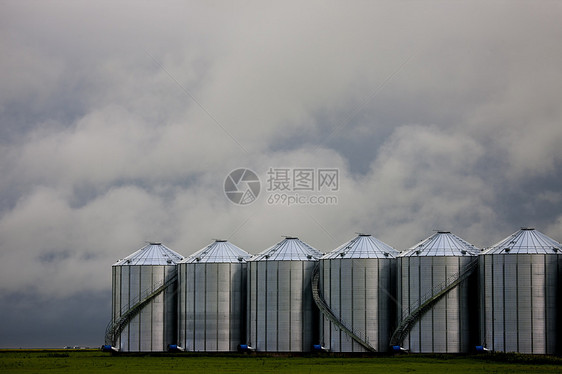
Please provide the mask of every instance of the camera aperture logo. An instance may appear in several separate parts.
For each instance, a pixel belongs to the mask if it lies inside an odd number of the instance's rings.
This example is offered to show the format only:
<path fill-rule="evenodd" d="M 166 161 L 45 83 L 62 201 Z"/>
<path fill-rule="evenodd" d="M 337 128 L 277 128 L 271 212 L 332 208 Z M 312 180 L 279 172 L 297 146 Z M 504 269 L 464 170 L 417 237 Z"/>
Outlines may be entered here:
<path fill-rule="evenodd" d="M 255 172 L 246 168 L 239 168 L 229 173 L 224 182 L 224 190 L 226 195 L 229 200 L 238 205 L 248 205 L 252 203 L 256 200 L 260 193 L 261 183 L 259 178 Z"/>

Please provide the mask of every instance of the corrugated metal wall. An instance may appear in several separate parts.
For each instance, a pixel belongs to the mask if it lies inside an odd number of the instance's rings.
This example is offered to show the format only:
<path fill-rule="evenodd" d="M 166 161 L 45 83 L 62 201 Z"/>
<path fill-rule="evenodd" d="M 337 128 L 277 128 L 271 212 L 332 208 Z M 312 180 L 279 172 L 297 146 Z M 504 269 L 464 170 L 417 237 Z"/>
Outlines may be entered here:
<path fill-rule="evenodd" d="M 477 326 L 471 327 L 470 313 L 477 313 L 477 305 L 474 299 L 471 303 L 469 288 L 471 284 L 472 276 L 450 291 L 441 299 L 413 325 L 403 342 L 403 347 L 413 352 L 428 353 L 449 353 L 468 352 L 471 348 L 470 342 L 475 340 L 471 333 L 477 333 Z M 405 313 L 412 312 L 418 305 L 419 300 L 432 294 L 434 289 L 465 267 L 475 257 L 437 256 L 428 256 L 418 257 L 413 256 L 398 258 L 399 274 L 397 288 L 397 298 L 402 307 L 398 309 L 398 322 Z M 471 285 L 476 287 L 476 282 Z"/>
<path fill-rule="evenodd" d="M 557 325 L 559 269 L 562 256 L 553 254 L 489 254 L 480 256 L 481 331 L 482 343 L 489 349 L 497 351 L 537 354 L 557 354 Z"/>
<path fill-rule="evenodd" d="M 320 289 L 326 302 L 337 317 L 358 336 L 366 341 L 379 352 L 387 351 L 389 347 L 389 340 L 394 324 L 395 302 L 393 301 L 394 295 L 395 259 L 387 259 L 369 258 L 355 259 L 321 259 L 320 264 Z M 365 348 L 351 339 L 349 335 L 337 327 L 323 316 L 320 320 L 320 343 L 334 352 L 366 352 Z"/>
<path fill-rule="evenodd" d="M 247 342 L 258 351 L 279 352 L 310 352 L 316 339 L 318 312 L 313 304 L 311 286 L 311 277 L 316 261 L 249 261 L 248 266 L 248 307 Z"/>
<path fill-rule="evenodd" d="M 246 263 L 179 263 L 180 292 L 179 303 L 179 337 L 180 345 L 189 351 L 211 352 L 216 351 L 236 351 L 238 344 L 242 343 L 245 338 L 244 328 L 246 301 Z"/>
<path fill-rule="evenodd" d="M 176 340 L 177 318 L 177 303 L 176 286 L 171 286 L 152 300 L 135 316 L 131 320 L 121 333 L 117 343 L 119 350 L 127 352 L 149 352 L 163 351 L 167 349 L 168 344 L 175 344 Z M 154 289 L 156 284 L 161 284 L 174 276 L 177 270 L 175 265 L 168 266 L 160 265 L 112 266 L 113 304 L 113 318 L 118 319 L 120 315 L 136 302 L 148 290 Z"/>

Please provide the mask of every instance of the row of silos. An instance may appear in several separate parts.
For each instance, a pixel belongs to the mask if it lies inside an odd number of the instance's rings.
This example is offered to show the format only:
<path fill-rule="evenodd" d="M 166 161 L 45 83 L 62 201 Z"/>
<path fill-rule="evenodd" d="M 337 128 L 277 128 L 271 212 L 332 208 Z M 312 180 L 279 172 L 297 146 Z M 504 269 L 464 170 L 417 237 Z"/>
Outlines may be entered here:
<path fill-rule="evenodd" d="M 325 255 L 295 237 L 288 237 L 276 245 L 254 256 L 225 241 L 218 241 L 182 260 L 180 255 L 161 254 L 162 260 L 144 262 L 151 268 L 160 266 L 163 261 L 177 272 L 177 297 L 175 287 L 161 293 L 150 302 L 150 314 L 142 309 L 120 333 L 117 347 L 124 351 L 161 351 L 169 344 L 176 344 L 190 351 L 233 351 L 241 343 L 262 352 L 307 352 L 316 344 L 334 352 L 386 351 L 390 345 L 402 346 L 412 352 L 466 352 L 479 343 L 493 350 L 532 353 L 555 353 L 558 336 L 555 315 L 558 310 L 558 259 L 559 243 L 532 229 L 523 229 L 483 253 L 467 242 L 449 232 L 439 232 L 401 253 L 370 235 L 362 234 Z M 153 243 L 114 265 L 113 276 L 114 295 L 113 300 L 114 320 L 135 302 L 122 303 L 134 294 L 139 298 L 150 281 L 156 288 L 161 270 L 124 269 L 131 266 L 127 261 L 159 243 Z M 161 301 L 177 302 L 175 322 L 174 306 L 158 310 Z M 154 317 L 162 311 L 162 317 Z"/>
<path fill-rule="evenodd" d="M 179 346 L 185 350 L 204 352 L 235 351 L 240 343 L 246 342 L 257 350 L 273 352 L 296 352 L 309 351 L 317 339 L 316 329 L 310 328 L 317 325 L 317 311 L 312 300 L 310 281 L 311 274 L 322 253 L 294 237 L 288 237 L 276 245 L 253 257 L 243 250 L 224 240 L 218 240 L 185 259 L 159 243 L 152 243 L 113 265 L 113 317 L 106 335 L 106 345 L 114 346 L 117 350 L 128 352 L 166 350 L 169 345 Z M 164 287 L 166 282 L 177 279 L 171 287 Z M 150 257 L 145 261 L 138 261 L 139 257 Z"/>

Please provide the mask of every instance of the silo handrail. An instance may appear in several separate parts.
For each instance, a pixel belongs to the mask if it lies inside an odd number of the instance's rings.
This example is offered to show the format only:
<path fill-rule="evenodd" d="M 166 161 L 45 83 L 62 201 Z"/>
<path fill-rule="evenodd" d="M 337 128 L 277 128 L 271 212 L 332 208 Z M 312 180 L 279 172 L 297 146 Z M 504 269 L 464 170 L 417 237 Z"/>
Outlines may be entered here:
<path fill-rule="evenodd" d="M 367 350 L 372 352 L 376 352 L 376 349 L 370 345 L 369 341 L 364 333 L 365 339 L 362 339 L 355 330 L 348 328 L 343 320 L 337 317 L 327 304 L 320 292 L 319 287 L 319 279 L 320 275 L 319 268 L 319 264 L 316 264 L 312 275 L 312 288 L 313 298 L 315 302 L 322 314 L 339 328 L 346 333 L 355 341 Z"/>
<path fill-rule="evenodd" d="M 145 299 L 154 292 L 154 290 L 158 289 L 167 282 L 165 281 L 167 280 L 160 280 L 144 290 L 137 296 L 131 300 L 124 306 L 122 307 L 120 311 L 120 315 L 122 315 L 126 313 L 129 309 L 131 309 L 130 305 L 135 305 L 140 301 Z"/>
<path fill-rule="evenodd" d="M 115 346 L 118 336 L 133 317 L 137 315 L 149 302 L 161 293 L 167 288 L 177 281 L 178 276 L 175 273 L 170 279 L 157 282 L 143 292 L 131 302 L 121 309 L 120 316 L 116 319 L 112 319 L 107 326 L 105 336 L 105 344 L 108 345 Z"/>
<path fill-rule="evenodd" d="M 477 266 L 478 262 L 478 258 L 476 256 L 465 268 L 449 277 L 443 282 L 436 286 L 430 291 L 423 296 L 414 303 L 414 309 L 410 308 L 402 312 L 402 319 L 400 324 L 394 332 L 390 340 L 390 346 L 400 345 L 408 332 L 416 321 L 420 319 L 427 310 L 440 299 L 464 280 L 473 273 Z"/>
<path fill-rule="evenodd" d="M 473 260 L 462 270 L 451 275 L 445 280 L 436 286 L 410 305 L 408 309 L 404 310 L 402 314 L 402 319 L 406 318 L 407 316 L 411 314 L 410 311 L 412 308 L 416 309 L 428 301 L 434 298 L 434 296 L 445 290 L 448 292 L 450 290 L 459 283 L 472 273 L 476 266 L 478 262 L 477 260 Z"/>

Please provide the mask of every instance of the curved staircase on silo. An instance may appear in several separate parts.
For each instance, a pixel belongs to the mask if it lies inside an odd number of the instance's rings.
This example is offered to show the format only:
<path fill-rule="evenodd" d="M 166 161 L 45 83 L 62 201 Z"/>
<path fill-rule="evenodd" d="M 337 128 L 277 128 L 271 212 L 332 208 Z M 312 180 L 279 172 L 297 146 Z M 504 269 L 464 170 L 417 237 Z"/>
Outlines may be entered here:
<path fill-rule="evenodd" d="M 413 304 L 418 306 L 412 312 L 406 311 L 403 314 L 401 322 L 392 335 L 390 341 L 390 346 L 397 346 L 401 345 L 404 339 L 415 323 L 438 301 L 444 296 L 472 274 L 476 268 L 478 263 L 478 258 L 476 257 L 461 271 L 452 275 L 443 282 L 435 287 L 429 292 Z"/>
<path fill-rule="evenodd" d="M 319 290 L 319 281 L 320 273 L 319 264 L 316 264 L 312 276 L 312 290 L 313 298 L 321 313 L 336 326 L 347 334 L 356 342 L 362 346 L 362 347 L 371 352 L 377 352 L 375 348 L 371 346 L 366 337 L 364 340 L 359 335 L 367 335 L 347 327 L 345 323 L 340 319 L 336 315 L 325 301 Z"/>
<path fill-rule="evenodd" d="M 122 309 L 120 317 L 116 319 L 112 319 L 107 326 L 105 336 L 105 344 L 108 345 L 115 346 L 117 339 L 123 330 L 133 317 L 134 317 L 152 300 L 170 286 L 176 282 L 178 278 L 177 274 L 176 274 L 166 281 L 157 282 L 150 288 L 146 290 L 138 297 L 131 302 L 132 306 L 128 306 Z"/>

